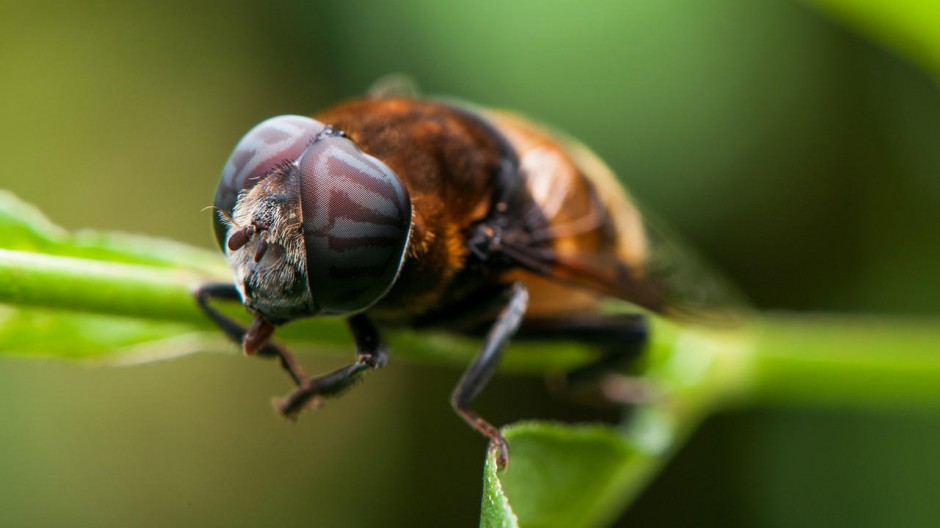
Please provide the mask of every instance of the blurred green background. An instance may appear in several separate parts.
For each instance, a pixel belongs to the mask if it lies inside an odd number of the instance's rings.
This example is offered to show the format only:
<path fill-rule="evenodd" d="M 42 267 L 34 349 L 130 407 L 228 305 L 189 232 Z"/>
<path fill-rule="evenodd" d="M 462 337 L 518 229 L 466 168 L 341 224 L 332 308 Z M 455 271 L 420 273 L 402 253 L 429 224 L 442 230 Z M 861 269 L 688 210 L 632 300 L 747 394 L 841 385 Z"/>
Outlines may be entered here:
<path fill-rule="evenodd" d="M 424 91 L 517 110 L 572 133 L 604 157 L 638 198 L 732 278 L 760 309 L 935 315 L 940 309 L 940 89 L 924 69 L 806 4 L 790 0 L 685 0 L 602 2 L 405 2 L 169 3 L 165 2 L 0 3 L 0 187 L 11 189 L 65 227 L 126 230 L 212 247 L 208 211 L 222 165 L 238 138 L 256 122 L 278 113 L 308 113 L 361 93 L 375 79 L 392 71 L 412 74 Z M 484 443 L 451 413 L 447 398 L 459 371 L 394 362 L 341 399 L 291 425 L 274 416 L 267 399 L 288 389 L 275 365 L 240 358 L 234 349 L 230 355 L 202 355 L 128 368 L 93 368 L 76 364 L 0 358 L 0 523 L 6 526 L 80 525 L 185 526 L 470 526 L 477 522 Z M 940 516 L 940 419 L 935 415 L 890 410 L 866 413 L 834 409 L 770 409 L 723 414 L 711 420 L 619 523 L 631 526 L 932 526 Z M 546 392 L 540 379 L 499 377 L 481 399 L 480 412 L 498 423 L 529 417 L 603 418 Z M 342 358 L 305 357 L 309 372 L 338 367 Z"/>

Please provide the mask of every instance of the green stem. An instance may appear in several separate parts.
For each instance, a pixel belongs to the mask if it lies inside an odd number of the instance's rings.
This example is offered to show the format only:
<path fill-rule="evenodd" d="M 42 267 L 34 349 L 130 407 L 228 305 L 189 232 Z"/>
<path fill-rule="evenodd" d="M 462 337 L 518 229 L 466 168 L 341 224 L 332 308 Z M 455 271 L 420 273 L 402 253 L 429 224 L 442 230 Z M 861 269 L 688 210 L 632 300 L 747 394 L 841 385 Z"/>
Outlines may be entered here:
<path fill-rule="evenodd" d="M 95 260 L 31 252 L 0 249 L 0 304 L 18 308 L 39 308 L 65 314 L 72 312 L 92 313 L 141 320 L 172 321 L 190 324 L 196 329 L 212 328 L 210 321 L 198 308 L 191 293 L 194 287 L 208 280 L 220 280 L 224 275 L 213 270 L 212 277 L 183 267 L 189 263 L 180 262 L 173 267 L 172 255 L 167 255 L 167 262 L 160 266 Z M 472 340 L 428 333 L 397 332 L 388 337 L 398 357 L 427 362 L 465 365 L 477 352 L 477 344 Z M 520 353 L 506 359 L 505 365 L 508 369 L 523 372 L 544 372 L 547 365 L 557 369 L 570 368 L 585 361 L 587 351 L 569 343 L 549 346 L 539 345 L 521 345 L 516 347 Z M 316 318 L 292 324 L 278 331 L 278 337 L 323 349 L 346 350 L 351 346 L 350 335 L 337 318 Z M 232 315 L 244 316 L 244 310 L 229 302 Z M 0 341 L 0 353 L 14 351 L 6 349 Z M 218 257 L 219 269 L 224 271 L 222 258 Z"/>
<path fill-rule="evenodd" d="M 866 316 L 792 315 L 768 314 L 755 333 L 753 374 L 748 391 L 743 394 L 742 403 L 751 405 L 778 404 L 807 406 L 828 405 L 865 408 L 882 407 L 937 407 L 940 403 L 940 321 L 919 320 Z"/>
<path fill-rule="evenodd" d="M 48 255 L 38 253 L 0 249 L 0 302 L 20 306 L 43 307 L 193 323 L 204 326 L 205 318 L 196 307 L 189 289 L 201 281 L 197 274 L 185 270 Z"/>
<path fill-rule="evenodd" d="M 723 387 L 738 404 L 838 405 L 859 407 L 898 406 L 912 407 L 940 405 L 940 324 L 930 321 L 867 317 L 765 314 L 752 334 L 751 347 L 734 347 L 733 358 L 719 366 Z M 193 302 L 191 288 L 205 279 L 203 275 L 183 269 L 83 259 L 0 249 L 0 303 L 24 307 L 41 307 L 183 322 L 204 328 L 208 324 Z M 556 345 L 526 346 L 508 365 L 527 371 L 558 367 L 584 356 Z M 449 357 L 448 362 L 460 362 L 472 353 L 472 346 L 460 344 L 461 353 L 435 354 L 415 336 L 403 335 L 396 340 L 420 351 L 411 357 Z M 660 344 L 667 354 L 680 333 L 666 332 Z M 286 335 L 309 336 L 310 332 L 287 331 Z M 445 340 L 438 343 L 453 349 L 455 343 Z"/>

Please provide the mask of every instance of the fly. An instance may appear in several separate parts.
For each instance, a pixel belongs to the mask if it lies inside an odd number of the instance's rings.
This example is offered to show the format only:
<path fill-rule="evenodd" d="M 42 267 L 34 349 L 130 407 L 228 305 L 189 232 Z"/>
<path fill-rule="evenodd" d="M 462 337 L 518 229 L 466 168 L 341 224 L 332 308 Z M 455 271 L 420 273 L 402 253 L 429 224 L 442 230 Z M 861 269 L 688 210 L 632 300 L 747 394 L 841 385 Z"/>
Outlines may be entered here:
<path fill-rule="evenodd" d="M 508 445 L 498 429 L 475 412 L 471 406 L 492 376 L 510 338 L 569 339 L 596 345 L 603 353 L 598 362 L 578 372 L 612 368 L 642 348 L 649 335 L 647 319 L 642 313 L 610 315 L 600 309 L 605 299 L 616 298 L 652 312 L 672 315 L 696 312 L 714 302 L 721 289 L 708 275 L 690 276 L 673 270 L 672 246 L 657 236 L 607 167 L 585 147 L 515 114 L 410 97 L 371 97 L 342 103 L 311 117 L 289 115 L 264 120 L 241 139 L 225 165 L 215 199 L 214 234 L 233 272 L 233 283 L 204 284 L 194 292 L 199 306 L 247 354 L 277 358 L 297 387 L 276 405 L 287 418 L 342 392 L 367 371 L 386 365 L 389 355 L 378 328 L 437 329 L 482 337 L 482 348 L 453 391 L 451 405 L 466 422 L 487 437 L 501 467 L 508 464 Z M 293 320 L 322 315 L 345 317 L 356 347 L 356 361 L 345 367 L 317 377 L 307 376 L 289 352 L 271 339 L 276 328 Z M 211 299 L 240 300 L 255 318 L 247 329 L 209 304 Z"/>

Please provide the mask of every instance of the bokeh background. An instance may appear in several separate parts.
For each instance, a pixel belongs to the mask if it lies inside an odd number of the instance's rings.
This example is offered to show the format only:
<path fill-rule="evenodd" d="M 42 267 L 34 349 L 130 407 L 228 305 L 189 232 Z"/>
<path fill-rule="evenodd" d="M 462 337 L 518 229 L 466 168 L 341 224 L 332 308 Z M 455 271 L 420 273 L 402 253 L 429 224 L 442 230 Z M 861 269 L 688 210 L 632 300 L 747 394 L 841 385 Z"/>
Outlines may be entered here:
<path fill-rule="evenodd" d="M 691 0 L 600 2 L 363 2 L 103 2 L 0 2 L 0 187 L 11 189 L 65 227 L 141 232 L 211 248 L 209 206 L 223 162 L 239 136 L 268 115 L 310 112 L 361 93 L 377 78 L 392 71 L 411 74 L 425 91 L 516 110 L 563 129 L 597 149 L 638 198 L 724 272 L 762 309 L 936 316 L 940 310 L 940 96 L 936 79 L 910 60 L 806 3 L 790 0 Z M 7 526 L 89 525 L 170 526 L 471 526 L 478 515 L 483 442 L 450 413 L 447 397 L 459 371 L 394 362 L 343 398 L 292 425 L 275 417 L 266 400 L 288 388 L 275 366 L 242 358 L 232 355 L 199 355 L 136 367 L 112 368 L 0 358 L 0 524 Z M 932 526 L 940 516 L 940 418 L 927 413 L 804 408 L 739 411 L 712 418 L 619 523 L 631 526 Z M 526 417 L 597 418 L 597 414 L 548 394 L 539 379 L 503 376 L 481 397 L 480 411 L 499 423 Z M 341 358 L 304 357 L 309 372 L 334 368 Z"/>

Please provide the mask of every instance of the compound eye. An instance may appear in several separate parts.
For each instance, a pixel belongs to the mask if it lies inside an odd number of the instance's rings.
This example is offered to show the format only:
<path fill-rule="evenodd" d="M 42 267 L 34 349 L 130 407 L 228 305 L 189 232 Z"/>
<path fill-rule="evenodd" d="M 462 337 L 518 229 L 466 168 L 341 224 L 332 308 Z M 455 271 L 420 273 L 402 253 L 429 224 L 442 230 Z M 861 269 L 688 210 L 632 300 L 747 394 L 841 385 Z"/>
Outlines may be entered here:
<path fill-rule="evenodd" d="M 326 135 L 309 147 L 298 161 L 301 178 L 301 201 L 309 283 L 314 304 L 322 313 L 343 314 L 364 310 L 384 296 L 394 283 L 403 262 L 411 225 L 411 204 L 407 189 L 394 171 L 377 159 L 365 153 L 352 141 L 340 135 Z"/>
<path fill-rule="evenodd" d="M 278 164 L 295 162 L 305 149 L 324 128 L 323 124 L 311 118 L 295 115 L 283 115 L 267 119 L 250 130 L 239 142 L 227 161 L 223 171 L 214 201 L 215 207 L 231 215 L 240 192 L 251 188 L 266 177 Z M 214 225 L 216 237 L 220 247 L 224 248 L 227 228 L 216 213 Z"/>

